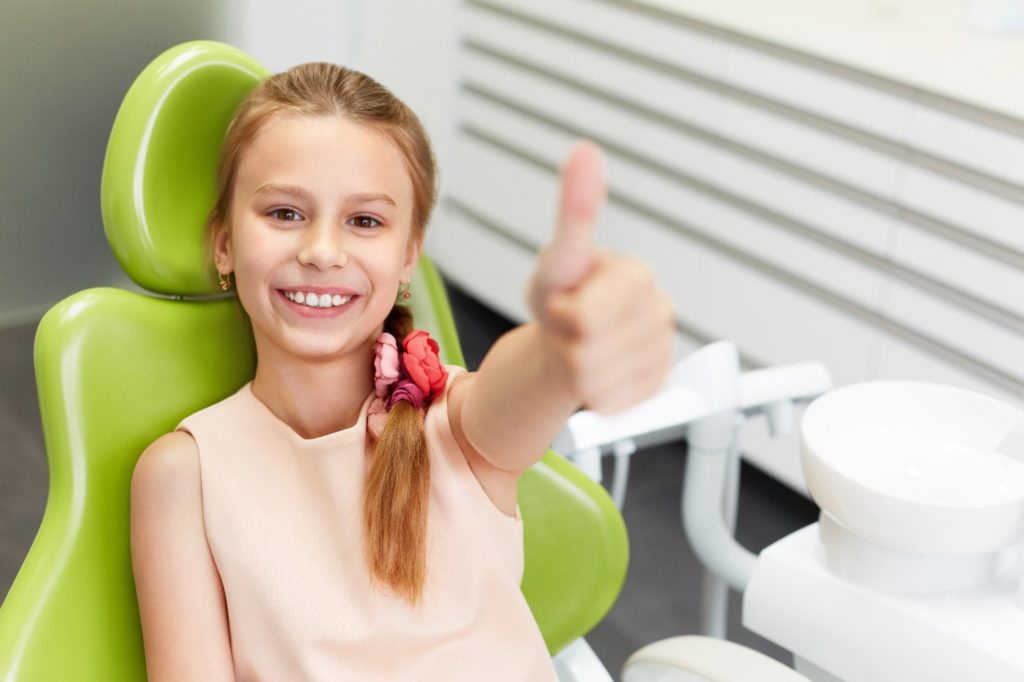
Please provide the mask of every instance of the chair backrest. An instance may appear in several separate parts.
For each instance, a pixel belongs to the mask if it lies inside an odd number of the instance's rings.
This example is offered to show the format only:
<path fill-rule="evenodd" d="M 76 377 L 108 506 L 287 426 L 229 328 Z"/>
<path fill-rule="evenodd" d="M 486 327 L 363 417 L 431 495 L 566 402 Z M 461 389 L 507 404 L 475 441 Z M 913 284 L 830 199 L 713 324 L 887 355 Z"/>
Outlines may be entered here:
<path fill-rule="evenodd" d="M 167 50 L 142 72 L 126 96 L 112 130 L 102 180 L 102 206 L 107 239 L 128 276 L 155 296 L 102 287 L 79 292 L 56 304 L 41 320 L 35 342 L 35 368 L 50 477 L 47 505 L 38 534 L 0 610 L 0 680 L 136 680 L 145 678 L 145 665 L 129 549 L 129 495 L 132 470 L 145 447 L 188 415 L 231 394 L 254 375 L 255 353 L 249 320 L 235 298 L 218 296 L 214 272 L 202 258 L 202 226 L 213 203 L 217 157 L 228 122 L 239 102 L 267 73 L 242 51 L 212 41 L 195 41 Z M 605 492 L 552 452 L 522 478 L 519 497 L 525 523 L 526 567 L 523 589 L 553 654 L 597 623 L 615 600 L 624 579 L 628 551 L 624 524 Z M 413 310 L 417 323 L 438 338 L 445 362 L 464 364 L 443 284 L 427 257 L 423 257 L 414 282 Z"/>

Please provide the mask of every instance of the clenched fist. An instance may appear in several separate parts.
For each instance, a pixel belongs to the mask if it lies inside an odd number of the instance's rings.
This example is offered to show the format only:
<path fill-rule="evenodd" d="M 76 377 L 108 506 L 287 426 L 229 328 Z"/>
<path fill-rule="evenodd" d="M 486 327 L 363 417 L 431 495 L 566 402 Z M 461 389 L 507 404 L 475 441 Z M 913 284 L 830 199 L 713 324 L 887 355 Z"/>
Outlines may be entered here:
<path fill-rule="evenodd" d="M 599 147 L 583 141 L 573 148 L 561 172 L 561 194 L 558 221 L 551 241 L 541 253 L 528 290 L 529 305 L 543 331 L 545 342 L 556 359 L 566 386 L 585 407 L 606 414 L 623 410 L 652 396 L 661 387 L 674 359 L 676 342 L 673 309 L 669 298 L 657 285 L 648 267 L 633 258 L 596 248 L 593 243 L 598 214 L 605 200 L 604 161 Z"/>

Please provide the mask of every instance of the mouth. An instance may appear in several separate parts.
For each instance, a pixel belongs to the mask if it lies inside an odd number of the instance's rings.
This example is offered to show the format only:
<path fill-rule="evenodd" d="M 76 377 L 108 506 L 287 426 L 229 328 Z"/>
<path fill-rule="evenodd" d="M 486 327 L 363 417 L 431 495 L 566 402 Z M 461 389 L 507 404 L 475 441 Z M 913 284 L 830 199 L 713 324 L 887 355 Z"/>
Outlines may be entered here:
<path fill-rule="evenodd" d="M 350 308 L 360 296 L 351 292 L 342 293 L 338 291 L 309 291 L 276 289 L 277 295 L 286 302 L 287 306 L 304 317 L 333 317 L 341 314 Z"/>

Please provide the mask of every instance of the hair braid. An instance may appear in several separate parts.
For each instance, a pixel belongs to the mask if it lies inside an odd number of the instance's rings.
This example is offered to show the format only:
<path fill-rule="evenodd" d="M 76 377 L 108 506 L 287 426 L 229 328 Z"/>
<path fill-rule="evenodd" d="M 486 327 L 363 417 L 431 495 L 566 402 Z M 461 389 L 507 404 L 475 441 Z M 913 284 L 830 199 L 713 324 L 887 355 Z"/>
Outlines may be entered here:
<path fill-rule="evenodd" d="M 404 401 L 399 401 L 392 408 L 374 448 L 364 491 L 364 509 L 368 555 L 372 575 L 411 602 L 417 603 L 421 595 L 426 573 L 426 540 L 430 469 L 421 411 Z M 407 307 L 396 304 L 385 321 L 384 330 L 394 335 L 399 344 L 413 328 L 412 315 Z"/>

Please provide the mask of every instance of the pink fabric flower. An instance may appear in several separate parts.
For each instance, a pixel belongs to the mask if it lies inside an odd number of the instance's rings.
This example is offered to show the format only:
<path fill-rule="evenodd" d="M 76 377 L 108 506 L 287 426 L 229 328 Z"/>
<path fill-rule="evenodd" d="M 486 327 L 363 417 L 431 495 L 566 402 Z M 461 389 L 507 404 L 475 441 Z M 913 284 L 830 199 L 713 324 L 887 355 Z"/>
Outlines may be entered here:
<path fill-rule="evenodd" d="M 423 405 L 425 396 L 416 383 L 408 379 L 402 379 L 395 387 L 387 401 L 386 409 L 390 410 L 398 400 L 404 400 L 408 402 L 416 409 L 420 409 Z"/>
<path fill-rule="evenodd" d="M 384 332 L 379 335 L 374 345 L 375 393 L 378 398 L 385 398 L 390 387 L 398 381 L 400 372 L 399 354 L 396 339 L 392 334 Z"/>
<path fill-rule="evenodd" d="M 401 357 L 403 366 L 408 375 L 420 390 L 428 402 L 441 393 L 446 385 L 447 377 L 447 370 L 441 362 L 438 354 L 439 348 L 437 343 L 423 330 L 415 330 L 407 335 L 403 341 L 403 345 L 405 352 Z"/>
<path fill-rule="evenodd" d="M 388 414 L 388 409 L 384 400 L 378 397 L 373 399 L 368 408 L 367 421 L 367 430 L 374 440 L 378 440 L 386 422 Z"/>

